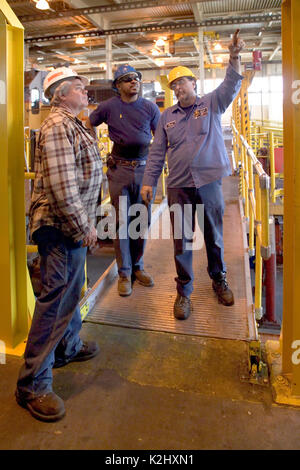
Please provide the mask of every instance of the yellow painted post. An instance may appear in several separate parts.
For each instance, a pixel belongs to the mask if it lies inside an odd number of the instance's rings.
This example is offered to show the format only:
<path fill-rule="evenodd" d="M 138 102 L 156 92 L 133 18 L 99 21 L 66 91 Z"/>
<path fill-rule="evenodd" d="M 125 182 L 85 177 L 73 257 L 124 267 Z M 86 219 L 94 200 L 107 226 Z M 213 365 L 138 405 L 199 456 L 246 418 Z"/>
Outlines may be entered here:
<path fill-rule="evenodd" d="M 275 203 L 276 201 L 275 184 L 276 186 L 275 179 L 275 165 L 274 146 L 274 136 L 273 132 L 269 132 L 269 149 L 270 169 L 271 189 L 271 194 L 272 202 Z"/>
<path fill-rule="evenodd" d="M 249 187 L 248 191 L 249 197 L 249 256 L 254 256 L 254 213 L 255 209 L 254 204 L 254 197 L 253 176 L 253 166 L 251 157 L 249 155 L 248 160 L 248 175 Z"/>
<path fill-rule="evenodd" d="M 0 308 L 1 313 L 0 324 L 0 339 L 5 342 L 7 353 L 13 353 L 13 349 L 23 342 L 28 332 L 28 287 L 26 249 L 25 216 L 24 177 L 24 68 L 23 62 L 24 50 L 24 32 L 23 27 L 5 0 L 1 0 L 0 5 L 0 138 L 1 158 L 0 191 L 1 220 L 0 243 L 2 250 L 1 255 L 0 278 L 1 287 Z"/>
<path fill-rule="evenodd" d="M 261 195 L 260 188 L 259 177 L 256 173 L 255 178 L 255 187 L 256 209 L 255 223 L 256 225 L 256 246 L 255 269 L 255 316 L 256 320 L 260 320 L 263 316 L 262 301 L 262 268 L 261 245 Z"/>
<path fill-rule="evenodd" d="M 168 77 L 165 75 L 160 75 L 156 77 L 158 78 L 157 79 L 160 83 L 165 94 L 164 103 L 164 107 L 160 109 L 162 111 L 167 108 L 173 105 L 173 92 L 168 86 Z"/>
<path fill-rule="evenodd" d="M 244 209 L 246 221 L 247 220 L 249 219 L 249 184 L 248 165 L 248 157 L 247 152 L 244 146 L 242 145 L 243 164 L 244 170 L 244 187 L 245 205 L 245 209 Z"/>
<path fill-rule="evenodd" d="M 271 252 L 270 252 L 269 217 L 269 178 L 267 175 L 263 175 L 260 177 L 261 199 L 261 220 L 262 224 L 261 227 L 261 242 L 262 246 L 261 249 L 263 259 L 269 259 Z"/>
<path fill-rule="evenodd" d="M 297 355 L 297 345 L 300 340 L 300 317 L 299 313 L 300 297 L 300 279 L 299 275 L 300 257 L 299 241 L 300 237 L 300 134 L 300 111 L 299 90 L 297 94 L 295 88 L 299 89 L 300 69 L 300 0 L 284 0 L 282 6 L 282 40 L 283 62 L 283 113 L 285 158 L 284 179 L 284 235 L 283 248 L 284 252 L 283 301 L 282 344 L 282 374 L 291 374 L 291 396 L 300 397 L 300 371 L 299 354 Z"/>

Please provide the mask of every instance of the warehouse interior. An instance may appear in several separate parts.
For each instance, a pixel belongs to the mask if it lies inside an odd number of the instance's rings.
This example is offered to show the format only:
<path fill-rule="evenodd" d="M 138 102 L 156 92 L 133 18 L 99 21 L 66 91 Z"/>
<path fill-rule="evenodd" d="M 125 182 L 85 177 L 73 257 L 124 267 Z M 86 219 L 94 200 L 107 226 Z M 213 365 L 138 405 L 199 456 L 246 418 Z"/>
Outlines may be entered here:
<path fill-rule="evenodd" d="M 2 263 L 4 294 L 1 307 L 7 313 L 0 328 L 0 365 L 1 397 L 0 426 L 2 450 L 103 450 L 107 456 L 110 451 L 181 450 L 298 450 L 300 446 L 300 375 L 298 361 L 291 360 L 291 348 L 300 332 L 297 310 L 298 282 L 297 271 L 298 195 L 299 103 L 289 99 L 296 94 L 300 68 L 299 34 L 297 27 L 300 10 L 297 0 L 6 0 L 1 0 L 1 31 L 3 42 L 0 83 L 5 85 L 0 104 L 5 112 L 1 141 L 7 150 L 4 163 L 8 168 L 0 184 L 9 194 L 2 199 L 4 231 L 1 238 L 5 253 Z M 164 240 L 150 240 L 145 256 L 146 266 L 157 274 L 157 289 L 148 294 L 140 287 L 130 299 L 116 298 L 116 266 L 112 244 L 104 241 L 87 258 L 87 279 L 81 305 L 83 323 L 82 337 L 99 343 L 101 354 L 85 364 L 71 364 L 54 372 L 54 389 L 66 402 L 67 416 L 58 423 L 37 422 L 15 403 L 14 391 L 32 315 L 38 281 L 33 269 L 38 254 L 27 238 L 28 210 L 34 175 L 34 138 L 51 107 L 42 90 L 45 76 L 57 67 L 66 66 L 89 79 L 89 107 L 79 116 L 84 122 L 100 101 L 115 95 L 111 88 L 115 70 L 122 64 L 129 64 L 142 73 L 142 96 L 156 103 L 162 111 L 177 101 L 166 85 L 169 71 L 180 64 L 189 67 L 197 77 L 197 88 L 200 95 L 211 92 L 223 81 L 229 60 L 228 46 L 237 28 L 246 44 L 240 55 L 244 78 L 241 94 L 223 116 L 223 131 L 226 148 L 232 164 L 232 176 L 226 178 L 223 188 L 226 207 L 224 237 L 232 274 L 230 278 L 239 300 L 230 312 L 220 306 L 212 296 L 206 273 L 204 252 L 195 262 L 199 292 L 195 293 L 196 315 L 183 325 L 175 322 L 170 312 L 175 292 L 171 245 Z M 257 217 L 258 202 L 252 196 L 256 191 L 249 175 L 258 168 L 267 178 L 266 188 L 262 188 L 262 218 Z M 157 224 L 167 207 L 164 174 L 158 187 L 153 224 Z M 110 145 L 105 126 L 100 126 L 98 138 L 104 165 Z M 257 278 L 257 245 L 252 247 L 251 230 L 261 242 L 261 278 Z M 268 229 L 264 228 L 264 189 L 269 190 L 266 214 Z M 11 174 L 9 160 L 15 153 L 22 154 Z M 102 204 L 110 200 L 104 177 Z M 12 138 L 12 128 L 20 138 Z M 254 162 L 250 169 L 246 158 Z M 275 168 L 270 155 L 275 154 Z M 251 120 L 249 130 L 244 123 Z"/>

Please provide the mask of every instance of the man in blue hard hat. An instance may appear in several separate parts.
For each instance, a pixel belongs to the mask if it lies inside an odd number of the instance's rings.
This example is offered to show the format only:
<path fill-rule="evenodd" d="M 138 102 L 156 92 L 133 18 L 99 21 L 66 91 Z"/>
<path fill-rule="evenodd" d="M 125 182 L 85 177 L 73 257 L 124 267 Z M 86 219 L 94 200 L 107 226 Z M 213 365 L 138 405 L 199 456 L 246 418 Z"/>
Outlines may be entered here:
<path fill-rule="evenodd" d="M 119 94 L 99 104 L 96 110 L 92 112 L 86 125 L 92 128 L 104 123 L 108 124 L 109 136 L 113 144 L 113 149 L 107 161 L 108 170 L 107 175 L 111 200 L 116 212 L 116 224 L 117 230 L 114 245 L 119 276 L 118 291 L 120 296 L 129 296 L 132 292 L 132 280 L 136 279 L 141 284 L 147 287 L 153 286 L 154 282 L 151 275 L 144 271 L 143 257 L 145 246 L 145 239 L 141 237 L 134 239 L 129 237 L 128 228 L 131 218 L 128 212 L 131 206 L 138 203 L 143 203 L 140 193 L 150 142 L 157 126 L 160 115 L 159 106 L 139 96 L 142 74 L 129 65 L 121 65 L 114 74 L 113 87 Z M 122 231 L 124 230 L 124 221 L 126 225 L 126 237 L 120 236 L 119 229 L 122 222 Z M 121 195 L 127 202 L 125 210 L 120 203 Z M 151 208 L 148 207 L 148 223 L 150 223 Z"/>

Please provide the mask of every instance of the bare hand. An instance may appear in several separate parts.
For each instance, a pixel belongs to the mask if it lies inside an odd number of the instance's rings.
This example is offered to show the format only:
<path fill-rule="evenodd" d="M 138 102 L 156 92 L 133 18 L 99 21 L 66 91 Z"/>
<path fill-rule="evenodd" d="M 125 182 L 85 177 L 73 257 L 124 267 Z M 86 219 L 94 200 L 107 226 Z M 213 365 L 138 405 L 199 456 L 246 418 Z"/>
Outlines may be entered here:
<path fill-rule="evenodd" d="M 97 232 L 95 227 L 93 226 L 88 234 L 87 234 L 83 240 L 83 246 L 87 246 L 92 247 L 97 243 Z"/>
<path fill-rule="evenodd" d="M 234 34 L 233 37 L 231 44 L 228 46 L 230 53 L 231 56 L 235 56 L 239 54 L 241 50 L 245 47 L 245 43 L 239 36 L 240 29 L 237 29 Z"/>
<path fill-rule="evenodd" d="M 142 186 L 141 193 L 142 198 L 146 205 L 147 206 L 150 204 L 153 197 L 153 191 L 152 186 L 148 186 L 144 185 L 146 186 Z"/>

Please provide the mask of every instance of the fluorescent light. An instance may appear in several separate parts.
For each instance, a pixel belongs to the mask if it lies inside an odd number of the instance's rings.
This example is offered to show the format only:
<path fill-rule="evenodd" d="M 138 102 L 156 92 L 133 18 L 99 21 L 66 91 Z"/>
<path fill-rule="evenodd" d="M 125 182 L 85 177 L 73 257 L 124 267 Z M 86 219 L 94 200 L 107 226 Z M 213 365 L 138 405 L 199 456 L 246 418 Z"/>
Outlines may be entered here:
<path fill-rule="evenodd" d="M 159 38 L 156 42 L 156 45 L 160 47 L 160 46 L 164 46 L 165 44 L 165 40 L 163 38 Z"/>
<path fill-rule="evenodd" d="M 50 8 L 48 3 L 47 0 L 38 0 L 36 4 L 36 8 L 42 10 L 46 10 Z"/>
<path fill-rule="evenodd" d="M 77 37 L 75 43 L 78 44 L 85 44 L 85 39 L 82 37 Z"/>
<path fill-rule="evenodd" d="M 214 47 L 214 50 L 222 50 L 222 47 L 220 43 L 216 43 Z"/>
<path fill-rule="evenodd" d="M 160 55 L 160 52 L 155 49 L 153 49 L 152 48 L 151 53 L 153 56 L 157 56 Z"/>

